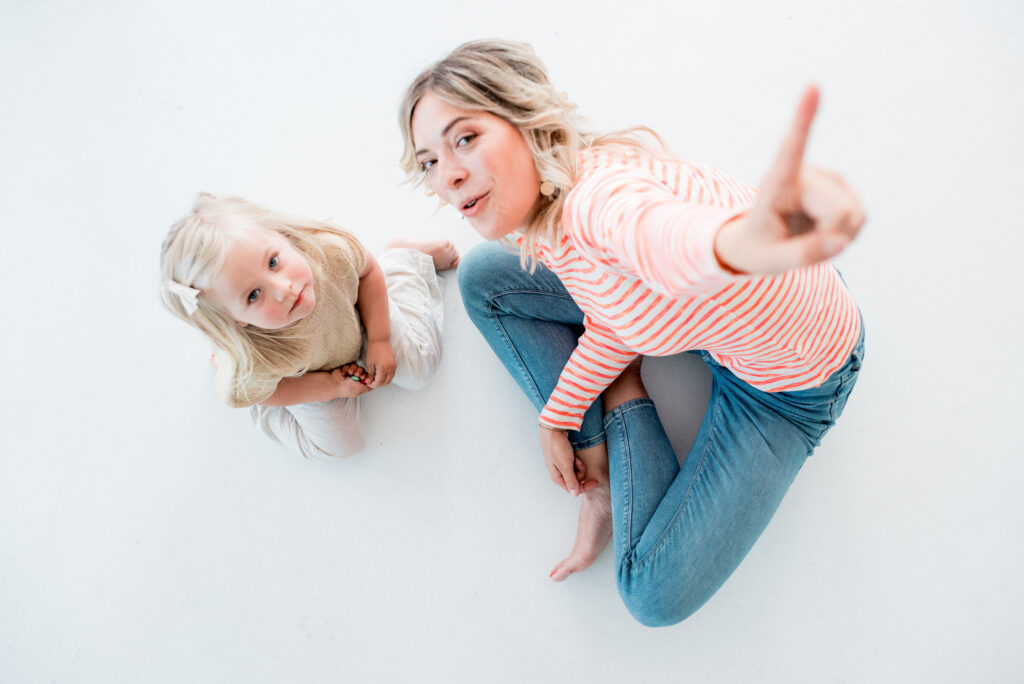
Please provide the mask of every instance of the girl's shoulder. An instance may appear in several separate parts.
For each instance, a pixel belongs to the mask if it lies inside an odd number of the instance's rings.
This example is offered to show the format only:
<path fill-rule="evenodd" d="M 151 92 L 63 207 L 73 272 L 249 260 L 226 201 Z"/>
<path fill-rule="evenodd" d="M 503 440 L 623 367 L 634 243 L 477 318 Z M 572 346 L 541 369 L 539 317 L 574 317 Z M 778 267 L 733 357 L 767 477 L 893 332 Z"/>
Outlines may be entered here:
<path fill-rule="evenodd" d="M 361 272 L 365 264 L 365 249 L 357 237 L 349 231 L 339 226 L 332 225 L 329 229 L 313 231 L 309 233 L 310 239 L 322 255 L 325 266 L 330 267 L 341 261 L 349 263 L 357 272 Z"/>

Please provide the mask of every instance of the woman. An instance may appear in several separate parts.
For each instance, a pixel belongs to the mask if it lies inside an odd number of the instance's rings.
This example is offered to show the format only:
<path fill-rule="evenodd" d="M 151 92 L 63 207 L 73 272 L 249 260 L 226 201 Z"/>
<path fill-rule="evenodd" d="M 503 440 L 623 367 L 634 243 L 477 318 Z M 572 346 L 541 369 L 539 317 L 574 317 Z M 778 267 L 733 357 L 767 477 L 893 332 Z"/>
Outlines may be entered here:
<path fill-rule="evenodd" d="M 407 91 L 399 117 L 405 140 L 404 166 L 411 175 L 421 174 L 439 198 L 457 208 L 487 240 L 514 239 L 523 259 L 494 244 L 477 247 L 461 263 L 459 281 L 467 311 L 504 364 L 540 410 L 540 442 L 552 481 L 582 499 L 578 537 L 572 553 L 551 572 L 556 581 L 588 566 L 612 536 L 620 595 L 635 618 L 649 626 L 677 623 L 702 606 L 736 568 L 766 526 L 804 461 L 839 415 L 856 380 L 864 347 L 858 308 L 828 260 L 857 235 L 864 218 L 856 197 L 838 175 L 802 165 L 802 156 L 818 93 L 809 87 L 778 155 L 758 194 L 714 170 L 673 158 L 659 145 L 645 143 L 635 132 L 600 138 L 580 129 L 568 99 L 551 85 L 543 66 L 528 44 L 484 40 L 463 45 L 419 76 Z M 680 467 L 639 375 L 639 356 L 688 352 L 700 353 L 714 374 L 709 405 L 694 445 Z"/>

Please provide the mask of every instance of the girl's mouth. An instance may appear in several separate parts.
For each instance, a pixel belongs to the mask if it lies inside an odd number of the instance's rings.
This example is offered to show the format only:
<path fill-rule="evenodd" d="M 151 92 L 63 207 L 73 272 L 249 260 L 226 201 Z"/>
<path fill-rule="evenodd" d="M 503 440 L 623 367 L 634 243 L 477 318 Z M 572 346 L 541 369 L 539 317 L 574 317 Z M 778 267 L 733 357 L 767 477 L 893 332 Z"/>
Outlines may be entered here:
<path fill-rule="evenodd" d="M 306 287 L 305 285 L 296 298 L 292 306 L 288 312 L 291 313 L 298 307 L 303 300 Z"/>

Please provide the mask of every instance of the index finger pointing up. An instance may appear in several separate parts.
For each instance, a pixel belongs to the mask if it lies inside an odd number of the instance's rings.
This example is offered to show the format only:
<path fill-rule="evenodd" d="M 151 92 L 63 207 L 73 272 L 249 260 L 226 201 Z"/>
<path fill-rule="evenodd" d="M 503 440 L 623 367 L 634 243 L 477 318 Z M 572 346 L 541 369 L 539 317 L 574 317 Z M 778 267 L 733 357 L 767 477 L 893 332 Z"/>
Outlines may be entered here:
<path fill-rule="evenodd" d="M 804 92 L 789 131 L 781 146 L 778 154 L 762 185 L 761 192 L 777 190 L 789 182 L 795 182 L 799 172 L 811 124 L 816 112 L 819 96 L 817 86 L 809 85 Z"/>

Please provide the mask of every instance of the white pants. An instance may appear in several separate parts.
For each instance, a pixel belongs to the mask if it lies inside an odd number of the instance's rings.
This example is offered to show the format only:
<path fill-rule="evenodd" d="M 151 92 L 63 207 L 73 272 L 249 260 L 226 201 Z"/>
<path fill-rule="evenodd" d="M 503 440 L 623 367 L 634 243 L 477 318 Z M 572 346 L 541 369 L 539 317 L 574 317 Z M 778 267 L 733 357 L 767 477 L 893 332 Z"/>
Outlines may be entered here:
<path fill-rule="evenodd" d="M 429 256 L 412 248 L 387 249 L 377 258 L 384 275 L 389 300 L 391 341 L 397 364 L 393 384 L 412 390 L 423 388 L 433 376 L 441 359 L 443 312 L 440 283 Z M 363 448 L 365 441 L 359 397 L 277 407 L 255 405 L 250 410 L 252 419 L 260 430 L 292 451 L 312 460 L 328 461 L 358 452 Z"/>

